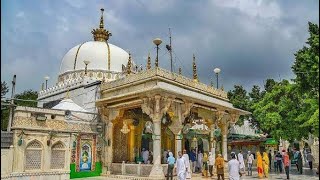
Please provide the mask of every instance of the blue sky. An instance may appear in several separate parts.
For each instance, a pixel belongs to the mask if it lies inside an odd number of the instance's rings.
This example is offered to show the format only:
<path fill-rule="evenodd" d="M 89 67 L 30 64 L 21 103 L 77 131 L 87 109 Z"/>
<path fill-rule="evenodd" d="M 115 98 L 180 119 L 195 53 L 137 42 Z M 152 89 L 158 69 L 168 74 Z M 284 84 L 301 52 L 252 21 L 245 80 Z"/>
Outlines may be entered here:
<path fill-rule="evenodd" d="M 172 28 L 174 56 L 174 66 L 177 71 L 180 66 L 184 75 L 192 78 L 192 54 L 196 55 L 198 70 L 200 81 L 209 84 L 214 77 L 213 70 L 216 66 L 221 69 L 220 82 L 226 90 L 232 89 L 233 85 L 240 84 L 249 90 L 254 84 L 261 85 L 266 78 L 283 79 L 295 78 L 290 68 L 294 60 L 294 53 L 304 45 L 308 36 L 307 22 L 319 23 L 319 0 L 313 0 L 302 1 L 296 0 L 212 0 L 208 1 L 176 0 L 165 1 L 157 0 L 91 0 L 59 0 L 55 1 L 43 0 L 1 0 L 1 81 L 5 81 L 10 85 L 13 74 L 17 74 L 17 93 L 27 89 L 39 90 L 46 74 L 50 76 L 49 85 L 54 85 L 57 81 L 57 76 L 62 58 L 67 51 L 76 45 L 86 41 L 93 40 L 91 30 L 99 26 L 100 10 L 102 6 L 105 10 L 105 27 L 113 33 L 109 42 L 131 52 L 136 63 L 145 65 L 148 52 L 150 52 L 154 61 L 155 51 L 152 41 L 155 37 L 159 37 L 164 41 L 160 51 L 160 66 L 169 70 L 170 66 L 169 56 L 164 45 L 169 43 L 168 28 Z"/>

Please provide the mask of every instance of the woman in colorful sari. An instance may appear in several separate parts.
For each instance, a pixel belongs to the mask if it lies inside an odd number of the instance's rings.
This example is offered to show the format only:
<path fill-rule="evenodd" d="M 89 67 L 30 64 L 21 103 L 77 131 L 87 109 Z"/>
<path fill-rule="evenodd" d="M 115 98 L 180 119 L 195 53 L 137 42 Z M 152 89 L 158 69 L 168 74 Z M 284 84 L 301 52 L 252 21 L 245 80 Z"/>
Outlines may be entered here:
<path fill-rule="evenodd" d="M 202 171 L 203 169 L 202 174 L 203 177 L 204 175 L 207 179 L 208 175 L 208 158 L 207 153 L 204 153 L 203 160 L 203 164 Z"/>
<path fill-rule="evenodd" d="M 257 154 L 257 166 L 258 176 L 259 178 L 263 178 L 263 162 L 262 157 L 259 151 L 255 154 Z"/>
<path fill-rule="evenodd" d="M 263 153 L 263 158 L 262 156 L 263 164 L 263 169 L 264 175 L 267 179 L 268 178 L 269 172 L 269 160 L 268 153 L 264 152 Z"/>

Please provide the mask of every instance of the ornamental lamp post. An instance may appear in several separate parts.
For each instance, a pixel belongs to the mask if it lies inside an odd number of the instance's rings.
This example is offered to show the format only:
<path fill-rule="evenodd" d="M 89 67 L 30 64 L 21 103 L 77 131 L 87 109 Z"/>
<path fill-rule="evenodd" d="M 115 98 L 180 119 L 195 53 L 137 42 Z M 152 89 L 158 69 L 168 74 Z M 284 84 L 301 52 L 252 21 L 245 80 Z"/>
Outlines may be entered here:
<path fill-rule="evenodd" d="M 215 67 L 214 72 L 216 75 L 216 79 L 217 83 L 216 81 L 217 85 L 217 90 L 219 87 L 218 83 L 219 77 L 218 79 L 219 75 L 220 71 L 221 73 L 221 69 L 220 68 L 216 68 Z"/>
<path fill-rule="evenodd" d="M 45 80 L 45 84 L 47 86 L 45 86 L 47 90 L 48 79 L 49 81 L 50 77 L 49 76 L 45 76 L 44 78 Z"/>
<path fill-rule="evenodd" d="M 85 75 L 87 75 L 87 67 L 90 62 L 89 60 L 85 60 L 83 61 L 85 65 Z"/>
<path fill-rule="evenodd" d="M 162 42 L 163 41 L 159 38 L 155 38 L 153 41 L 154 44 L 156 45 L 157 51 L 155 63 L 155 66 L 158 67 L 159 63 L 158 64 L 158 60 L 159 62 L 158 57 L 159 46 Z"/>

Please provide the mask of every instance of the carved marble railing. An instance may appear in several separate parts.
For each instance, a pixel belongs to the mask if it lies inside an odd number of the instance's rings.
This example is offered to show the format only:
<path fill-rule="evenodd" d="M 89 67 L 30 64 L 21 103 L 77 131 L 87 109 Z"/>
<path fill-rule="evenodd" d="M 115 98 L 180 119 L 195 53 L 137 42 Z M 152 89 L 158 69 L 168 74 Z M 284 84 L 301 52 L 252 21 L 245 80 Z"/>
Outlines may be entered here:
<path fill-rule="evenodd" d="M 155 77 L 159 77 L 163 78 L 167 80 L 173 81 L 182 85 L 196 89 L 202 91 L 211 95 L 228 101 L 227 94 L 228 93 L 220 89 L 217 89 L 200 82 L 196 82 L 193 80 L 184 76 L 174 73 L 168 71 L 160 68 L 153 68 L 153 69 L 142 71 L 136 74 L 129 75 L 111 82 L 107 82 L 102 84 L 101 89 L 102 91 L 108 89 L 114 88 L 129 84 L 136 82 L 145 80 L 150 79 Z"/>
<path fill-rule="evenodd" d="M 114 80 L 123 77 L 123 73 L 122 72 L 118 72 L 103 70 L 93 70 L 89 69 L 91 70 L 87 70 L 87 76 L 91 78 L 93 78 L 99 80 L 105 79 L 106 80 Z M 59 83 L 74 79 L 83 78 L 85 74 L 85 70 L 76 70 L 74 71 L 68 72 L 62 73 L 64 74 L 59 75 L 58 80 Z"/>

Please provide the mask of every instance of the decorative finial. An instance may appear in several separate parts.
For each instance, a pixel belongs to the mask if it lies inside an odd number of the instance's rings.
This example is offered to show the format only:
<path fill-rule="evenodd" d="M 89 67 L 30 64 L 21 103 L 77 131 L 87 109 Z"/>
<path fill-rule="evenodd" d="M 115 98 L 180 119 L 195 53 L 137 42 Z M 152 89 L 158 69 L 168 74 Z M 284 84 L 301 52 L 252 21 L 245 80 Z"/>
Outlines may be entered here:
<path fill-rule="evenodd" d="M 104 9 L 103 8 L 99 9 L 101 10 L 101 14 L 100 23 L 100 27 L 99 25 L 100 29 L 102 29 L 104 28 L 104 24 L 103 15 Z"/>
<path fill-rule="evenodd" d="M 214 87 L 214 84 L 212 80 L 211 81 L 211 87 Z"/>
<path fill-rule="evenodd" d="M 197 69 L 195 60 L 195 56 L 193 53 L 193 79 L 195 82 L 199 82 L 197 74 Z"/>
<path fill-rule="evenodd" d="M 99 41 L 106 42 L 112 34 L 104 28 L 104 24 L 103 15 L 104 10 L 103 8 L 99 9 L 101 10 L 101 15 L 99 28 L 93 29 L 91 32 L 93 35 L 95 41 Z"/>
<path fill-rule="evenodd" d="M 221 86 L 221 90 L 224 91 L 224 88 L 222 84 Z"/>
<path fill-rule="evenodd" d="M 179 75 L 182 75 L 182 68 L 180 66 L 178 70 Z"/>
<path fill-rule="evenodd" d="M 151 60 L 150 53 L 148 53 L 147 65 L 147 69 L 151 69 Z"/>
<path fill-rule="evenodd" d="M 131 54 L 129 51 L 129 57 L 127 65 L 127 75 L 131 74 L 131 68 L 132 64 L 131 59 Z"/>
<path fill-rule="evenodd" d="M 44 83 L 42 83 L 41 90 L 44 90 Z"/>

